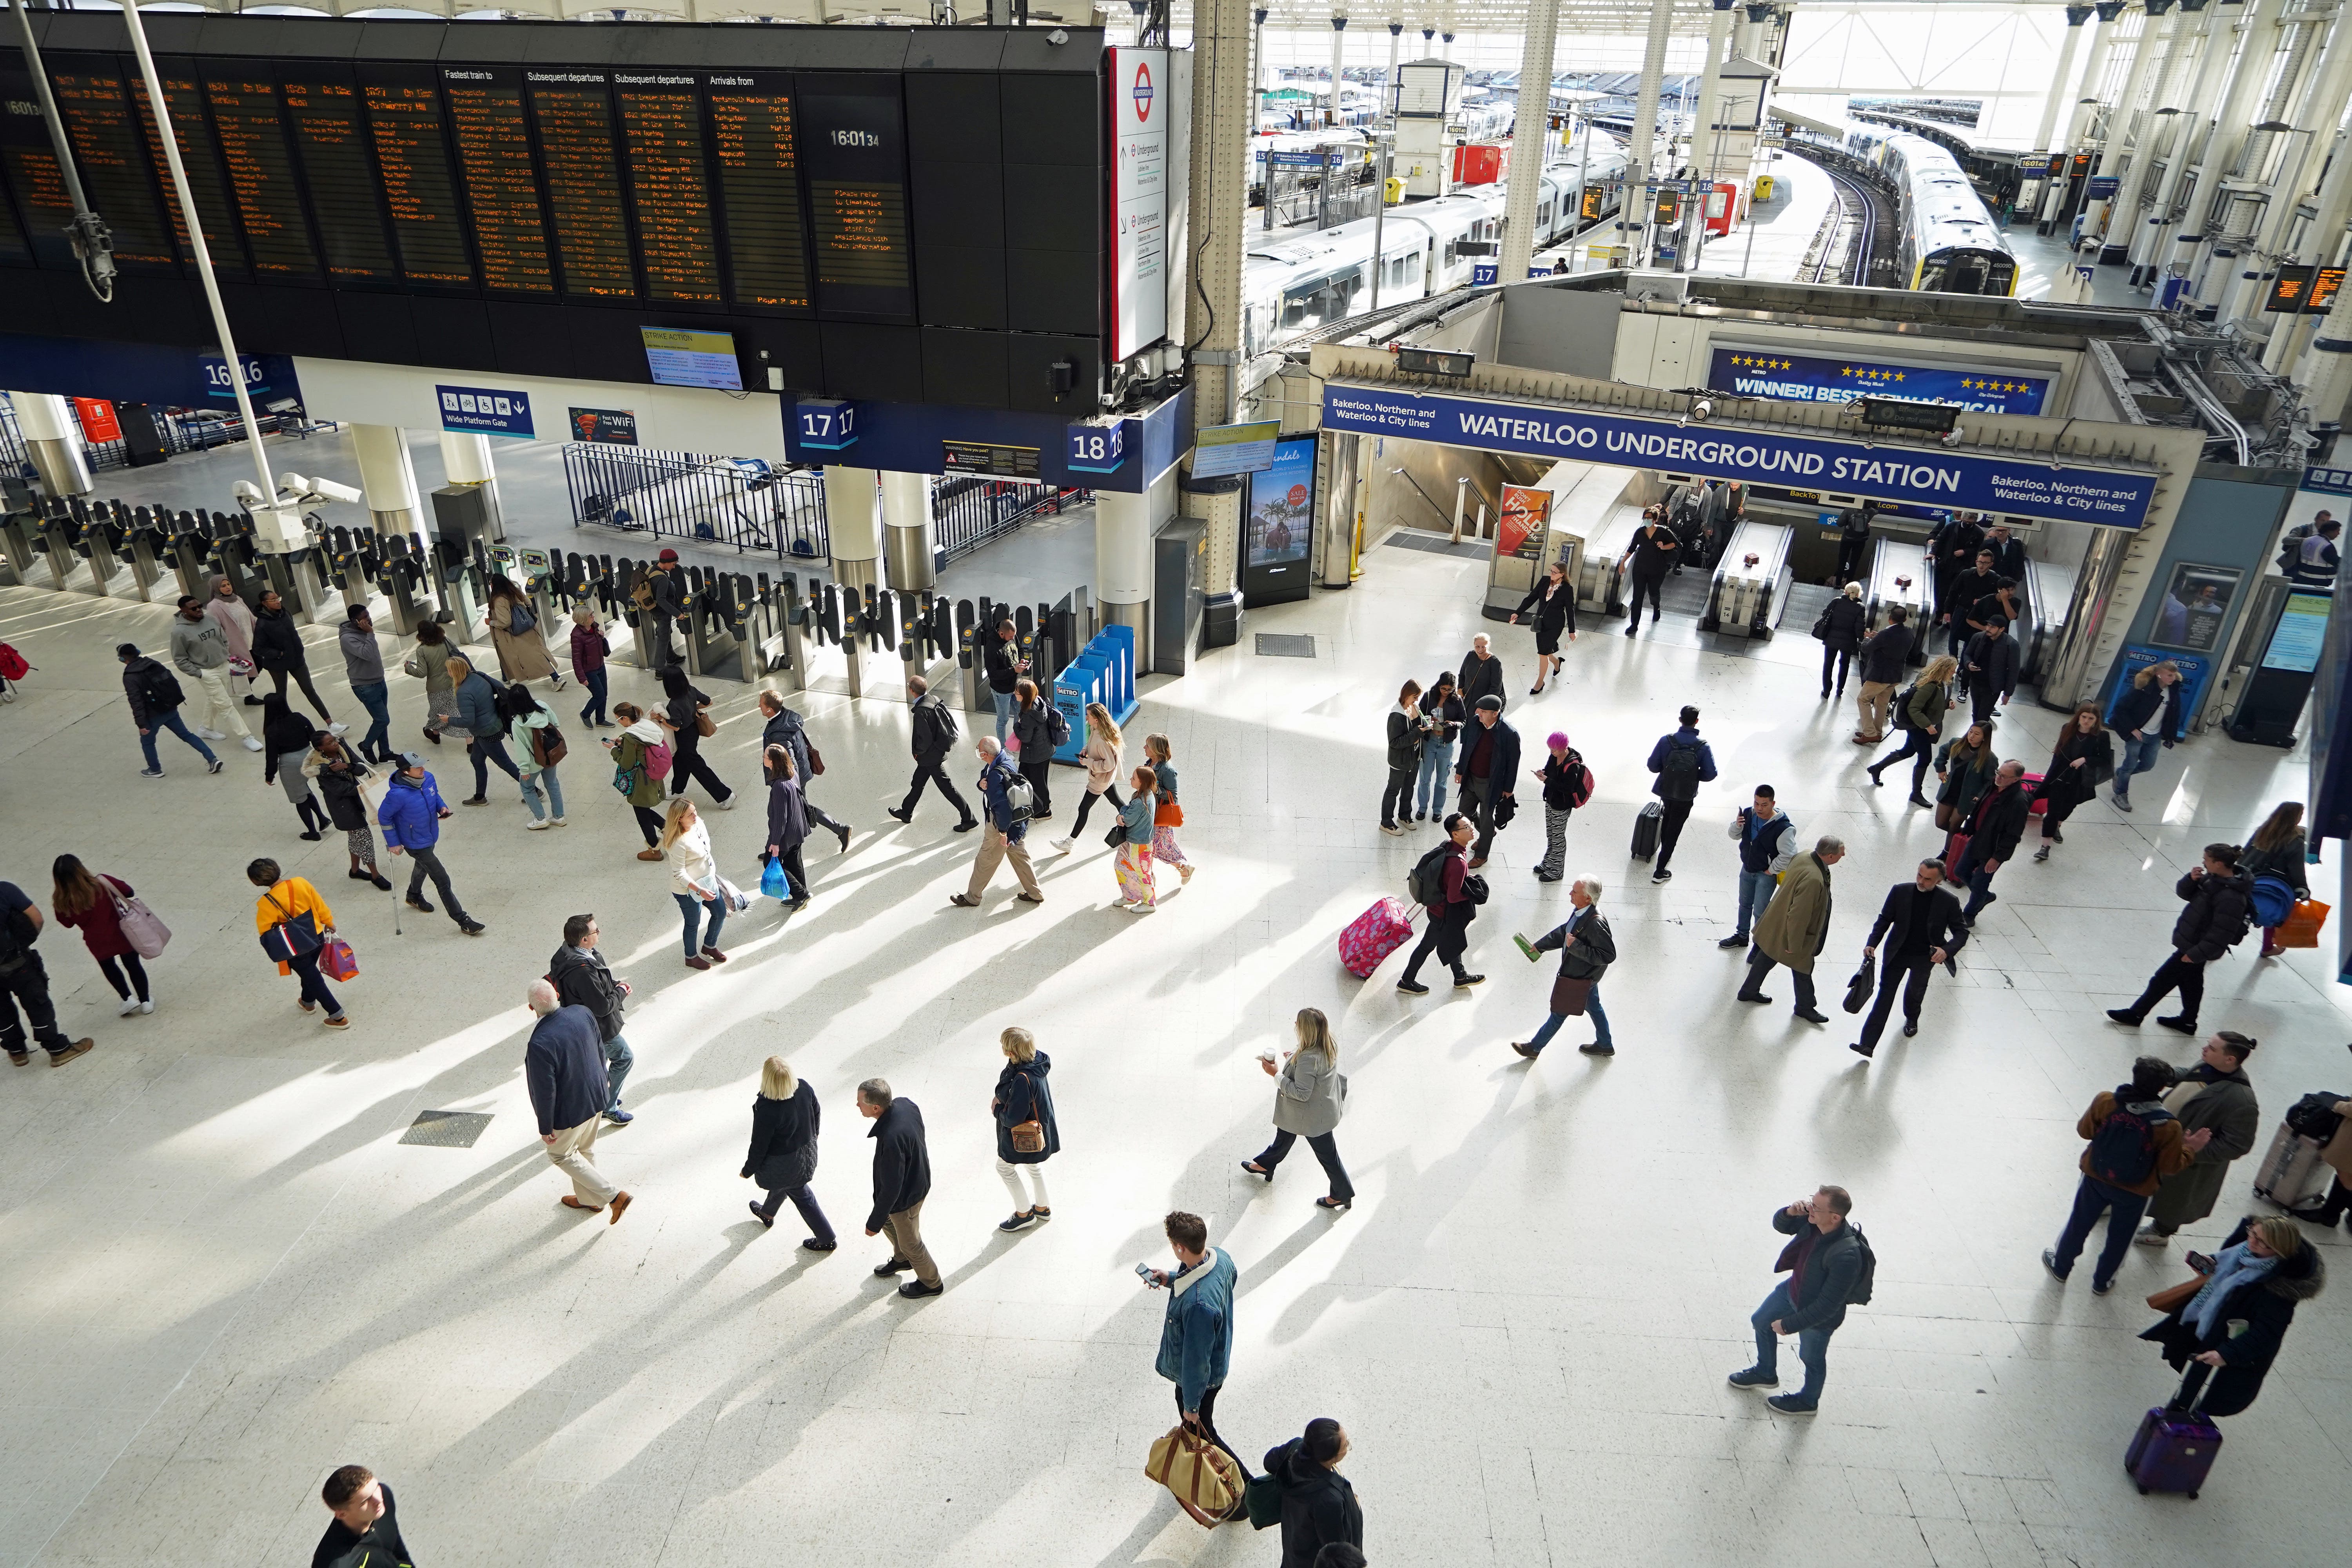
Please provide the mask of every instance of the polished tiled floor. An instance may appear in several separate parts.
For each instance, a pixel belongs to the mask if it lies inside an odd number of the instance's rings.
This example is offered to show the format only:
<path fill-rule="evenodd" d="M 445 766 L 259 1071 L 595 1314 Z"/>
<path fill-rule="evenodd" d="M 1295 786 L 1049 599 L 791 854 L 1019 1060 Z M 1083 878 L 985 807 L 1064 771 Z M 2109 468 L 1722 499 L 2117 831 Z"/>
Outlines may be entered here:
<path fill-rule="evenodd" d="M 1825 986 L 1834 998 L 1880 896 L 1937 837 L 1895 787 L 1867 788 L 1847 709 L 1821 704 L 1801 632 L 1736 658 L 1685 629 L 1632 643 L 1605 627 L 1571 647 L 1566 689 L 1527 700 L 1528 634 L 1498 628 L 1522 732 L 1570 731 L 1601 786 L 1571 828 L 1571 862 L 1603 878 L 1624 959 L 1605 984 L 1621 1056 L 1515 1058 L 1549 984 L 1507 941 L 1556 921 L 1565 900 L 1533 881 L 1539 813 L 1503 837 L 1473 954 L 1490 984 L 1412 1001 L 1336 963 L 1334 937 L 1430 841 L 1378 836 L 1381 716 L 1402 676 L 1432 677 L 1475 632 L 1479 563 L 1382 547 L 1354 590 L 1252 616 L 1247 629 L 1316 633 L 1314 661 L 1223 651 L 1149 692 L 1132 728 L 1174 737 L 1200 875 L 1149 917 L 1120 914 L 1095 838 L 1045 868 L 1046 905 L 950 909 L 972 848 L 934 801 L 904 830 L 879 815 L 905 779 L 903 713 L 824 696 L 804 703 L 830 767 L 814 795 L 862 829 L 849 854 L 813 847 L 815 905 L 788 921 L 769 902 L 730 923 L 723 972 L 683 971 L 672 903 L 596 764 L 567 763 L 572 826 L 528 835 L 509 788 L 450 822 L 446 857 L 488 935 L 472 942 L 343 879 L 341 849 L 296 840 L 290 809 L 242 751 L 214 778 L 167 740 L 165 779 L 142 780 L 110 646 L 163 638 L 161 610 L 0 589 L 0 632 L 42 668 L 0 717 L 0 874 L 45 893 L 50 858 L 68 849 L 131 881 L 174 929 L 153 1016 L 126 1020 L 69 931 L 42 941 L 68 1024 L 100 1046 L 72 1068 L 11 1070 L 0 1087 L 0 1297 L 11 1304 L 0 1437 L 0 1565 L 254 1564 L 298 1561 L 320 1529 L 320 1477 L 355 1459 L 390 1479 L 422 1564 L 1265 1563 L 1273 1540 L 1191 1524 L 1139 1472 L 1171 1403 L 1151 1366 L 1161 1300 L 1132 1278 L 1171 1205 L 1201 1211 L 1242 1268 L 1237 1344 L 1221 1425 L 1252 1458 L 1322 1414 L 1343 1423 L 1378 1563 L 2313 1564 L 2340 1561 L 2352 1517 L 2352 1342 L 2344 1286 L 2306 1308 L 2200 1501 L 2137 1496 L 2119 1463 L 2138 1414 L 2169 1392 L 2138 1300 L 2182 1266 L 2136 1248 L 2112 1297 L 2053 1283 L 2037 1263 L 2074 1184 L 2074 1116 L 2142 1048 L 2189 1059 L 2187 1041 L 2122 1036 L 2100 1019 L 2163 954 L 2176 877 L 2203 841 L 2241 837 L 2277 795 L 2300 796 L 2303 759 L 2205 737 L 2165 755 L 2130 817 L 2088 806 L 2051 864 L 2011 866 L 1955 982 L 1937 979 L 1922 1036 L 1859 1063 L 1843 1015 L 1826 1030 L 1732 1003 L 1730 814 L 1753 783 L 1775 783 L 1803 832 L 1846 837 Z M 520 1082 L 524 991 L 579 909 L 596 910 L 635 999 L 634 1124 L 598 1149 L 637 1203 L 617 1227 L 562 1211 Z M 1771 1283 L 1770 1208 L 1826 1180 L 1848 1184 L 1881 1260 L 1877 1300 L 1836 1336 L 1822 1416 L 1791 1424 L 1721 1381 L 1748 1359 L 1746 1316 Z M 2352 1088 L 2343 1000 L 2320 953 L 2259 968 L 2243 949 L 2215 967 L 2207 1021 L 2252 1032 L 2266 1122 L 2306 1089 Z M 1310 1004 L 1333 1016 L 1353 1093 L 1339 1141 L 1361 1194 L 1352 1214 L 1326 1215 L 1303 1150 L 1269 1190 L 1235 1168 L 1266 1136 L 1269 1087 L 1251 1059 Z M 924 1107 L 938 1179 L 925 1226 L 950 1290 L 910 1305 L 872 1279 L 855 1082 L 879 1073 Z M 820 1089 L 828 1114 L 817 1192 L 850 1239 L 822 1260 L 750 1220 L 737 1174 L 759 1061 L 781 1050 Z M 240 867 L 266 852 L 318 879 L 361 954 L 345 1036 L 306 1020 L 256 949 Z M 999 1028 L 1020 1022 L 1053 1054 L 1063 1133 L 1050 1226 L 1007 1238 L 986 1110 Z M 1648 746 L 1694 700 L 1723 765 L 1664 889 L 1633 876 L 1624 851 Z M 492 1113 L 470 1151 L 397 1142 L 425 1109 Z M 746 786 L 757 721 L 730 688 L 714 754 Z M 746 812 L 711 817 L 725 865 L 748 879 L 760 825 Z M 2055 716 L 2023 708 L 2003 747 L 2039 762 Z M 2204 1242 L 2250 1201 L 2242 1163 Z M 420 690 L 395 680 L 402 734 L 414 738 Z"/>

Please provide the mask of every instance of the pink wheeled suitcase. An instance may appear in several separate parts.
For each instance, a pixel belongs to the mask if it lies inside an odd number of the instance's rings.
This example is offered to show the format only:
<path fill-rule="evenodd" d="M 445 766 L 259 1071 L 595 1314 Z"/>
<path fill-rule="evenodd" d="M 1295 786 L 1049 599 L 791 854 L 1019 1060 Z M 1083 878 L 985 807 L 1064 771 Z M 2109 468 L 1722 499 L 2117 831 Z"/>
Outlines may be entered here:
<path fill-rule="evenodd" d="M 1345 967 L 1358 978 L 1368 978 L 1381 962 L 1412 935 L 1412 923 L 1406 902 L 1393 896 L 1383 897 L 1345 928 L 1339 941 L 1339 952 Z"/>

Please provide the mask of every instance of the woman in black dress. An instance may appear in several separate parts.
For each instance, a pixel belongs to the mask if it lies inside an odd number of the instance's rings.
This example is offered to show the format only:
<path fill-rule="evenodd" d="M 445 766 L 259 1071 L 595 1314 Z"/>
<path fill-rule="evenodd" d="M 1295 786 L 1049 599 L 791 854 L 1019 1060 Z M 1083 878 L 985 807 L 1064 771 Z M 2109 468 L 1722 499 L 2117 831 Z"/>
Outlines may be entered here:
<path fill-rule="evenodd" d="M 1564 565 L 1554 562 L 1509 618 L 1516 625 L 1521 615 L 1533 610 L 1539 679 L 1528 695 L 1540 695 L 1549 679 L 1560 671 L 1562 663 L 1558 647 L 1563 628 L 1571 641 L 1576 637 L 1575 592 L 1569 584 Z"/>

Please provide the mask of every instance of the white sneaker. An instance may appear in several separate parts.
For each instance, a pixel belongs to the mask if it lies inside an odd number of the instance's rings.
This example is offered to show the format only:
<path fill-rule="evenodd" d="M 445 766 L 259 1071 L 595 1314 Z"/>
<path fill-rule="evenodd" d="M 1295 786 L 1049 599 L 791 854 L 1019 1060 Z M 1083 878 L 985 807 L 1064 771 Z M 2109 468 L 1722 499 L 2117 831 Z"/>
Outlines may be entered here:
<path fill-rule="evenodd" d="M 730 795 L 727 799 L 714 803 L 714 809 L 721 811 L 730 811 L 734 809 L 736 796 Z"/>
<path fill-rule="evenodd" d="M 1115 907 L 1123 911 L 1133 912 L 1139 906 L 1135 900 L 1120 900 L 1116 902 Z"/>
<path fill-rule="evenodd" d="M 243 739 L 242 745 L 250 752 L 258 752 L 263 750 L 263 744 L 259 739 L 248 734 Z"/>
<path fill-rule="evenodd" d="M 224 740 L 227 738 L 226 732 L 205 727 L 195 731 L 201 738 L 208 740 Z"/>
<path fill-rule="evenodd" d="M 134 996 L 121 999 L 118 1011 L 118 1016 L 127 1017 L 137 1014 L 142 1010 L 140 1003 Z"/>
<path fill-rule="evenodd" d="M 548 829 L 551 825 L 548 820 L 541 818 L 535 818 L 526 826 L 528 831 L 543 831 Z"/>
<path fill-rule="evenodd" d="M 141 1015 L 152 1015 L 155 1010 L 155 1005 L 152 997 L 140 1004 L 137 1010 Z"/>
<path fill-rule="evenodd" d="M 550 826 L 562 826 L 568 825 L 567 820 L 563 816 L 558 815 L 549 819 Z"/>
<path fill-rule="evenodd" d="M 1059 851 L 1068 851 L 1073 846 L 1075 840 L 1071 837 L 1066 837 L 1051 840 L 1051 847 Z"/>
<path fill-rule="evenodd" d="M 344 723 L 331 721 L 326 726 L 330 732 L 338 736 L 347 733 L 350 727 Z"/>

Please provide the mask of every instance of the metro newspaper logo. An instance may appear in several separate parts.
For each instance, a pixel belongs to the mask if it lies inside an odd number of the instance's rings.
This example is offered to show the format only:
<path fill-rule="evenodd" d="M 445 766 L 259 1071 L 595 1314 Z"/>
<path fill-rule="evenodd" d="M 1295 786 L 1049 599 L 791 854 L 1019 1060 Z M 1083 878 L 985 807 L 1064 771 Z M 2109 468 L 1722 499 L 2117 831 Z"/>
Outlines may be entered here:
<path fill-rule="evenodd" d="M 1696 472 L 1711 478 L 1767 482 L 1957 510 L 1987 510 L 2131 528 L 2145 522 L 2156 476 L 1900 447 L 1872 447 L 1854 441 L 1681 426 L 1672 419 L 1559 412 L 1520 405 L 1332 383 L 1324 391 L 1324 425 L 1330 429 L 1412 438 L 1498 451 Z"/>

